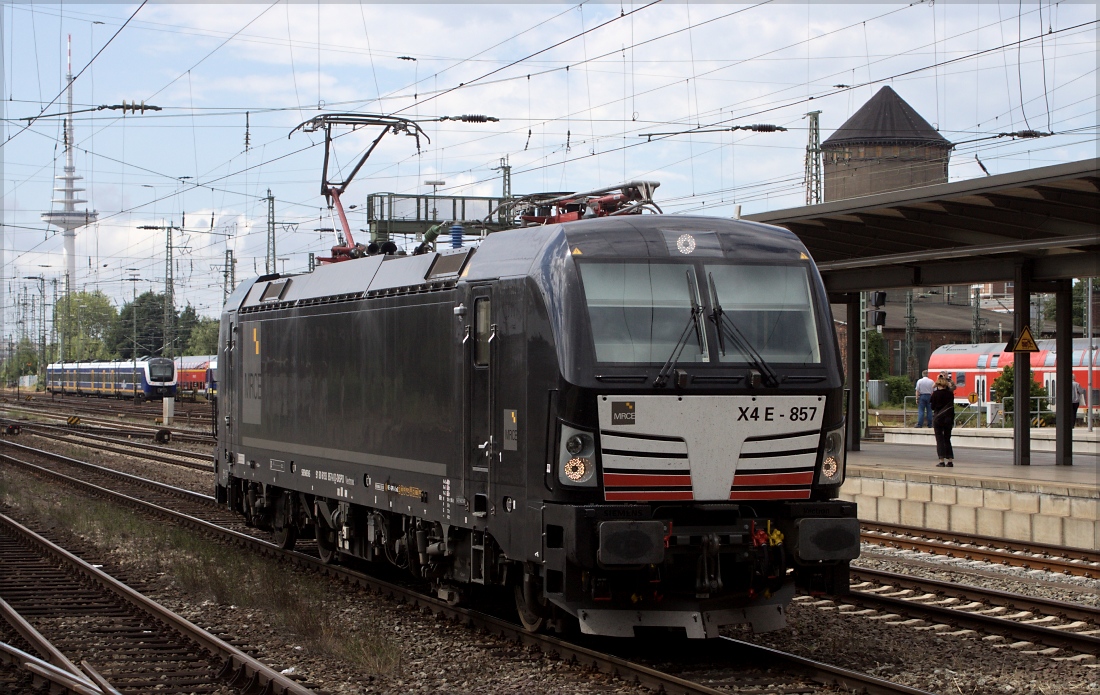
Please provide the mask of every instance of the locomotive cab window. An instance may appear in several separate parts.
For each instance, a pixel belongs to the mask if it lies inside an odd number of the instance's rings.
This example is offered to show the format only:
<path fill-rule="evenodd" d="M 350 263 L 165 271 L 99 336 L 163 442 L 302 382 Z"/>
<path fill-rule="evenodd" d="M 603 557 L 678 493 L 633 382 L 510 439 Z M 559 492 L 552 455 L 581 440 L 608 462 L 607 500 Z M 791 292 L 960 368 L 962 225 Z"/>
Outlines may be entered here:
<path fill-rule="evenodd" d="M 489 342 L 491 326 L 491 303 L 489 297 L 480 297 L 475 300 L 474 310 L 475 318 L 474 324 L 475 336 L 475 348 L 474 362 L 476 366 L 488 366 L 490 357 L 490 346 Z"/>
<path fill-rule="evenodd" d="M 698 284 L 694 267 L 686 264 L 660 263 L 580 262 L 579 267 L 587 304 L 597 361 L 607 363 L 664 363 L 679 342 L 692 315 L 692 303 L 699 304 Z M 678 363 L 707 362 L 709 358 L 703 332 L 687 338 Z"/>
<path fill-rule="evenodd" d="M 712 265 L 708 264 L 704 267 L 713 293 L 712 302 L 721 306 L 723 314 L 737 330 L 741 339 L 755 350 L 766 362 L 797 364 L 817 364 L 821 362 L 820 348 L 807 265 Z M 721 362 L 744 362 L 752 357 L 733 341 L 726 341 L 726 352 L 721 357 Z"/>

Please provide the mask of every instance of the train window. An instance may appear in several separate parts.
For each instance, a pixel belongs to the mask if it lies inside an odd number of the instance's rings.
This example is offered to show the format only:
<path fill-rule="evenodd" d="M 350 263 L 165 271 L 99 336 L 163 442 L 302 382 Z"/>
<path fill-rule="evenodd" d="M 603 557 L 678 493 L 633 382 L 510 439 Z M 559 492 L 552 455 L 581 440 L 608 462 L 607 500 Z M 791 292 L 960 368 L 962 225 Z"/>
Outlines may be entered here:
<path fill-rule="evenodd" d="M 709 279 L 713 278 L 713 288 L 725 314 L 736 326 L 747 341 L 768 362 L 803 364 L 820 362 L 821 358 L 807 266 L 798 265 L 706 265 L 705 269 Z M 727 340 L 726 354 L 721 357 L 722 362 L 745 362 L 749 357 Z"/>
<path fill-rule="evenodd" d="M 1001 355 L 996 353 L 992 358 L 991 362 L 989 366 L 992 369 L 998 367 L 999 359 Z"/>
<path fill-rule="evenodd" d="M 982 354 L 978 356 L 977 368 L 982 369 L 987 367 L 989 355 L 987 354 Z"/>
<path fill-rule="evenodd" d="M 174 366 L 171 362 L 149 361 L 149 369 L 150 379 L 158 381 L 168 381 L 172 379 Z"/>
<path fill-rule="evenodd" d="M 476 366 L 488 366 L 490 357 L 490 346 L 489 342 L 491 321 L 491 303 L 489 297 L 480 297 L 475 299 L 475 306 L 474 310 L 475 316 L 475 350 L 474 361 Z"/>
<path fill-rule="evenodd" d="M 966 385 L 966 376 L 967 376 L 965 372 L 957 372 L 955 379 L 956 386 L 962 386 Z"/>
<path fill-rule="evenodd" d="M 698 284 L 694 268 L 686 264 L 656 263 L 580 262 L 579 267 L 584 288 L 594 342 L 597 361 L 605 363 L 664 363 L 679 341 L 691 316 L 692 301 L 689 291 L 696 291 Z M 691 337 L 684 346 L 679 358 L 680 363 L 708 361 L 706 347 Z"/>

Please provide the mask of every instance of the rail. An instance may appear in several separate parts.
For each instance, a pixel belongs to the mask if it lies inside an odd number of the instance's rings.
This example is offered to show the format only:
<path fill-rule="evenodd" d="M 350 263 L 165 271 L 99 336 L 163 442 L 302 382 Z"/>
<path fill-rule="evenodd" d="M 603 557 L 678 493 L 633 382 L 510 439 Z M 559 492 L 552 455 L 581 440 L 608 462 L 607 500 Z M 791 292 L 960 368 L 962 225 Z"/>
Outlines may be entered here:
<path fill-rule="evenodd" d="M 229 679 L 242 685 L 253 681 L 267 692 L 289 695 L 314 695 L 313 691 L 289 679 L 280 673 L 117 580 L 101 570 L 37 534 L 4 514 L 0 514 L 0 525 L 8 535 L 20 538 L 73 573 L 81 575 L 105 592 L 130 605 L 206 650 L 225 659 L 222 674 L 237 674 Z M 74 667 L 66 658 L 62 664 L 53 664 L 61 668 Z M 94 681 L 96 676 L 86 675 Z"/>

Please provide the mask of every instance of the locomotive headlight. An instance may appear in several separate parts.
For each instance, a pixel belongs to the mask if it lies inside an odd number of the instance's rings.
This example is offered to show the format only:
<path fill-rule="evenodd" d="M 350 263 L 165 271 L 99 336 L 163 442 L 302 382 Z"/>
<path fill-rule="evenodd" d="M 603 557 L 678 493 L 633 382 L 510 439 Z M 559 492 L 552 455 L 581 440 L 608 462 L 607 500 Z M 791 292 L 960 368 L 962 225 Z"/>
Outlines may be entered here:
<path fill-rule="evenodd" d="M 591 487 L 597 485 L 595 444 L 593 434 L 562 424 L 559 442 L 559 460 L 557 474 L 558 481 L 563 485 Z"/>
<path fill-rule="evenodd" d="M 836 485 L 842 483 L 844 478 L 844 463 L 845 459 L 844 442 L 844 425 L 826 432 L 822 456 L 822 461 L 817 480 L 818 484 L 827 485 Z"/>
<path fill-rule="evenodd" d="M 564 469 L 565 476 L 572 482 L 580 483 L 590 478 L 594 469 L 590 460 L 583 457 L 572 457 L 566 463 Z"/>
<path fill-rule="evenodd" d="M 575 456 L 580 454 L 587 448 L 588 442 L 591 438 L 585 434 L 575 434 L 567 440 L 565 445 L 567 452 Z"/>

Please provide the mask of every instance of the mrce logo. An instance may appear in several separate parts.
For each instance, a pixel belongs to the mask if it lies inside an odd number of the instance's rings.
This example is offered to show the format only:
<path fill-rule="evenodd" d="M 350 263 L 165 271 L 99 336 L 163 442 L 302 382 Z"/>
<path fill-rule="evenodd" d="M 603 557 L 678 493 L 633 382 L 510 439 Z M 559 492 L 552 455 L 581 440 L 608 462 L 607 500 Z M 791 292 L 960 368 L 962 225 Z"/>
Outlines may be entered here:
<path fill-rule="evenodd" d="M 613 402 L 611 405 L 611 419 L 612 425 L 636 425 L 636 415 L 635 402 L 630 401 L 624 402 Z"/>

